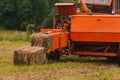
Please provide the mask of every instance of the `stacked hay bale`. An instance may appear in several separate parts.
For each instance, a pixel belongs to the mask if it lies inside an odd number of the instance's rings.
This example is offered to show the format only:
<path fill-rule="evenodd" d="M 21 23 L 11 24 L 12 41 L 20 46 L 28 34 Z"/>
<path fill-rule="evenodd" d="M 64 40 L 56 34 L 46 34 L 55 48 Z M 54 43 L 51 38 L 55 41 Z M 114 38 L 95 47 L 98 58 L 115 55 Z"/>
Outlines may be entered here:
<path fill-rule="evenodd" d="M 23 46 L 25 47 L 18 48 L 14 53 L 14 64 L 17 65 L 22 65 L 26 64 L 27 65 L 38 64 L 42 64 L 44 62 L 45 58 L 46 49 L 41 47 L 33 46 L 35 47 L 27 46 Z"/>
<path fill-rule="evenodd" d="M 31 35 L 31 46 L 26 46 L 19 48 L 18 49 L 14 51 L 14 64 L 17 65 L 24 65 L 24 64 L 28 65 L 37 64 L 41 64 L 45 61 L 45 57 L 47 50 L 53 47 L 53 35 L 49 34 L 38 33 L 36 34 Z"/>
<path fill-rule="evenodd" d="M 53 35 L 51 34 L 46 34 L 39 33 L 31 35 L 31 46 L 36 46 L 43 47 L 47 49 L 49 49 L 53 47 Z"/>

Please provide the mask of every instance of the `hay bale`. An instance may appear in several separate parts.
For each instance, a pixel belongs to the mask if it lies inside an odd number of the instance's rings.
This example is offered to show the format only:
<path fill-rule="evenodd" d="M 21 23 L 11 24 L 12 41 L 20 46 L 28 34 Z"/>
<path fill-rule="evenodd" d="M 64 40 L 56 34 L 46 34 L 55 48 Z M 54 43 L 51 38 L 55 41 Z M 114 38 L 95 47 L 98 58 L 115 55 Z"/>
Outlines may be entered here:
<path fill-rule="evenodd" d="M 31 35 L 31 46 L 36 46 L 43 47 L 49 49 L 53 48 L 54 42 L 53 44 L 53 39 L 54 39 L 52 34 L 45 34 L 41 33 L 38 33 Z"/>
<path fill-rule="evenodd" d="M 24 64 L 28 65 L 37 64 L 41 64 L 45 61 L 45 57 L 46 49 L 42 47 L 35 47 L 37 46 L 33 47 L 29 46 L 25 46 L 21 48 L 18 48 L 18 49 L 14 51 L 14 64 L 17 65 L 24 65 Z"/>
<path fill-rule="evenodd" d="M 48 35 L 47 36 L 47 47 L 50 49 L 54 47 L 54 35 L 50 34 Z"/>

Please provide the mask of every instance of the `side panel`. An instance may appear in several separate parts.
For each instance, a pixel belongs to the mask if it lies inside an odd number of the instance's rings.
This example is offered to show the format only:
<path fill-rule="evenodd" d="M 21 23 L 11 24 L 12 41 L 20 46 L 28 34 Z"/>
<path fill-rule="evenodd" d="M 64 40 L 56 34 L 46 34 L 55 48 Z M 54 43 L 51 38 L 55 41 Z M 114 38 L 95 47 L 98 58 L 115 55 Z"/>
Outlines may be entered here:
<path fill-rule="evenodd" d="M 71 19 L 71 31 L 70 36 L 71 40 L 76 41 L 83 41 L 87 42 L 85 41 L 94 42 L 120 42 L 120 15 L 82 15 L 80 16 L 72 16 Z"/>
<path fill-rule="evenodd" d="M 64 33 L 60 35 L 60 48 L 65 47 L 67 47 L 68 43 L 67 45 L 68 41 L 68 33 Z"/>
<path fill-rule="evenodd" d="M 56 33 L 52 34 L 54 35 L 54 42 L 53 40 L 54 45 L 52 49 L 50 50 L 55 51 L 53 50 L 58 49 L 62 48 L 67 47 L 68 43 L 68 33 L 66 32 L 67 33 L 62 32 L 60 33 Z"/>
<path fill-rule="evenodd" d="M 85 32 L 78 32 L 80 33 L 76 32 L 71 32 L 70 35 L 71 40 L 73 41 L 77 41 L 80 42 L 78 41 L 83 42 L 120 42 L 120 33 L 99 33 Z"/>
<path fill-rule="evenodd" d="M 83 15 L 81 16 L 74 16 L 70 19 L 72 19 L 71 22 L 71 32 L 109 32 L 120 33 L 120 15 Z"/>
<path fill-rule="evenodd" d="M 68 40 L 69 32 L 66 32 L 60 29 L 40 29 L 40 31 L 41 33 L 52 34 L 54 39 L 53 40 L 53 48 L 50 50 L 53 51 L 56 49 L 60 49 L 68 46 Z"/>

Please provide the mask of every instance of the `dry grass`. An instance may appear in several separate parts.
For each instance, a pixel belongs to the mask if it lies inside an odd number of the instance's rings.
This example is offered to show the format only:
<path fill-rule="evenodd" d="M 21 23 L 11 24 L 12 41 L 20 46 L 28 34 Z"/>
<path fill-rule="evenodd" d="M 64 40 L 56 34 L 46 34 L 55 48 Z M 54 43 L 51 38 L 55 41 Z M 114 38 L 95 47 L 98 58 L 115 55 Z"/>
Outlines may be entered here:
<path fill-rule="evenodd" d="M 12 31 L 8 30 L 0 30 L 0 41 L 29 41 L 29 36 L 26 32 L 18 31 L 10 30 Z"/>
<path fill-rule="evenodd" d="M 49 61 L 49 62 L 50 63 L 41 65 L 23 66 L 14 66 L 13 61 L 13 54 L 14 50 L 15 50 L 19 47 L 23 46 L 24 45 L 30 45 L 30 43 L 29 42 L 19 41 L 1 41 L 0 44 L 0 80 L 120 80 L 120 68 L 115 61 L 110 61 L 105 59 L 107 58 L 103 58 L 83 57 L 73 56 L 63 57 L 60 61 L 60 62 L 53 61 Z"/>
<path fill-rule="evenodd" d="M 109 61 L 104 58 L 93 58 L 89 57 L 83 58 L 85 57 L 80 58 L 77 56 L 71 56 L 62 58 L 60 62 L 55 62 L 52 61 L 47 64 L 40 65 L 24 66 L 14 66 L 13 63 L 13 51 L 17 48 L 21 46 L 31 44 L 27 42 L 18 41 L 14 42 L 8 41 L 2 41 L 4 42 L 0 42 L 0 75 L 1 79 L 6 80 L 21 80 L 22 76 L 24 79 L 22 80 L 30 80 L 28 79 L 35 80 L 70 80 L 75 80 L 79 78 L 79 79 L 84 80 L 119 80 L 120 78 L 120 68 L 117 64 L 117 63 Z"/>

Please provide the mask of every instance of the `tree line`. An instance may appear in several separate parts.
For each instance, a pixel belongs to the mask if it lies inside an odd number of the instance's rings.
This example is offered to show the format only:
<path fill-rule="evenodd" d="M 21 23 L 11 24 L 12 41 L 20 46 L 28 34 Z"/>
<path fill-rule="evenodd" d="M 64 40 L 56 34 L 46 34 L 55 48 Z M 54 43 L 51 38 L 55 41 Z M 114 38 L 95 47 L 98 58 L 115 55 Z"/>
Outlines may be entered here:
<path fill-rule="evenodd" d="M 34 24 L 35 26 L 36 31 L 38 29 L 42 26 L 52 27 L 52 16 L 56 14 L 56 8 L 54 6 L 55 3 L 58 2 L 73 2 L 77 0 L 0 0 L 0 27 L 7 29 L 25 30 L 27 25 L 30 24 Z"/>

